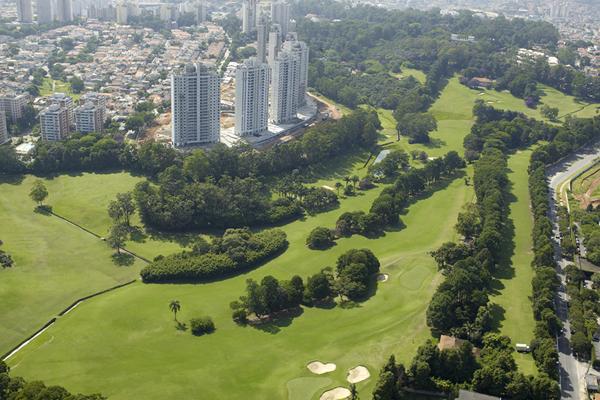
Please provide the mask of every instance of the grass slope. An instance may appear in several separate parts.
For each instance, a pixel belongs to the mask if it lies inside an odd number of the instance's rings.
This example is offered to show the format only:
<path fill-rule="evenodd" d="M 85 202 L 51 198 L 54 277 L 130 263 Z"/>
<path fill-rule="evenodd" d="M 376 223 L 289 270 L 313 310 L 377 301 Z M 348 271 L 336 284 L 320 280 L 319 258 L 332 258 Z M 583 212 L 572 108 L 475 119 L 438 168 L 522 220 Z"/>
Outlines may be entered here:
<path fill-rule="evenodd" d="M 74 102 L 80 98 L 81 94 L 77 94 L 73 93 L 70 83 L 58 80 L 54 80 L 46 76 L 43 81 L 42 85 L 40 88 L 40 96 L 48 96 L 54 93 L 64 93 L 72 97 Z"/>
<path fill-rule="evenodd" d="M 532 293 L 531 283 L 533 276 L 533 270 L 531 263 L 533 258 L 531 233 L 533 228 L 533 223 L 530 211 L 530 201 L 527 169 L 531 152 L 530 150 L 517 152 L 508 159 L 509 179 L 512 184 L 509 220 L 512 226 L 508 228 L 507 237 L 511 235 L 515 248 L 507 255 L 510 259 L 508 264 L 501 266 L 496 275 L 497 280 L 495 284 L 497 291 L 489 300 L 499 306 L 498 315 L 499 331 L 512 339 L 513 344 L 520 343 L 530 343 L 533 338 L 533 332 L 535 323 L 530 300 Z M 520 369 L 524 374 L 536 374 L 535 362 L 530 354 L 514 354 Z"/>
<path fill-rule="evenodd" d="M 434 263 L 426 252 L 455 236 L 452 228 L 457 214 L 464 203 L 472 198 L 471 188 L 458 179 L 447 188 L 413 205 L 403 219 L 408 227 L 375 240 L 357 236 L 340 240 L 333 249 L 323 252 L 308 250 L 304 244 L 307 233 L 317 225 L 332 226 L 342 209 L 292 223 L 284 227 L 290 242 L 288 251 L 263 267 L 233 279 L 202 285 L 146 285 L 138 283 L 80 305 L 76 312 L 70 313 L 9 361 L 15 374 L 61 384 L 76 391 L 101 391 L 112 399 L 143 398 L 148 399 L 197 397 L 238 399 L 259 398 L 317 398 L 324 389 L 344 384 L 347 370 L 359 364 L 366 365 L 374 376 L 387 356 L 394 351 L 400 360 L 409 361 L 416 348 L 430 335 L 424 319 L 424 312 L 439 279 Z M 340 254 L 349 248 L 370 247 L 381 260 L 384 272 L 390 274 L 389 281 L 379 285 L 376 295 L 355 308 L 307 309 L 296 319 L 263 329 L 237 327 L 231 320 L 228 304 L 242 293 L 246 278 L 260 279 L 268 273 L 283 279 L 298 273 L 304 277 L 334 263 Z M 182 310 L 178 316 L 184 322 L 197 315 L 210 314 L 218 327 L 214 335 L 198 338 L 176 329 L 167 303 L 174 298 L 181 300 Z M 304 365 L 316 359 L 337 363 L 338 368 L 334 373 L 318 378 L 307 371 Z M 344 210 L 367 209 L 380 189 L 344 201 Z M 375 380 L 371 379 L 358 385 L 361 393 L 370 393 Z"/>
<path fill-rule="evenodd" d="M 22 182 L 0 183 L 0 239 L 4 241 L 3 249 L 9 252 L 15 259 L 16 264 L 14 268 L 0 270 L 0 291 L 3 295 L 0 304 L 0 354 L 8 350 L 78 298 L 138 277 L 140 263 L 125 267 L 115 265 L 111 258 L 112 251 L 105 243 L 60 219 L 53 216 L 47 216 L 34 212 L 34 204 L 27 196 L 35 177 L 27 176 Z M 67 175 L 44 180 L 50 194 L 46 203 L 52 205 L 55 212 L 101 235 L 106 233 L 110 222 L 105 210 L 109 201 L 115 197 L 116 193 L 131 190 L 139 178 L 123 173 L 109 174 L 85 174 L 73 176 Z M 144 242 L 130 242 L 127 247 L 149 258 L 162 253 L 174 252 L 182 247 L 171 241 L 146 238 Z"/>

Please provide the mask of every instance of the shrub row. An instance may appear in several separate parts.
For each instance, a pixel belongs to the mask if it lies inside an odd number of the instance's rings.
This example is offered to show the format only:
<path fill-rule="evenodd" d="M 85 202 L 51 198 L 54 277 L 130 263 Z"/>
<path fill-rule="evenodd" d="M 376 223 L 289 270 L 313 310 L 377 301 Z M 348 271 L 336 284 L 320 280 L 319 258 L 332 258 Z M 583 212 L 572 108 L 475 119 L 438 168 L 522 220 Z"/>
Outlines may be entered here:
<path fill-rule="evenodd" d="M 216 239 L 214 244 L 210 247 L 206 253 L 200 254 L 196 252 L 184 252 L 164 257 L 159 257 L 141 271 L 142 280 L 147 283 L 182 282 L 195 282 L 221 278 L 255 266 L 264 261 L 284 251 L 288 244 L 285 233 L 277 229 L 267 230 L 253 235 L 248 229 L 231 229 L 226 231 L 222 238 Z"/>

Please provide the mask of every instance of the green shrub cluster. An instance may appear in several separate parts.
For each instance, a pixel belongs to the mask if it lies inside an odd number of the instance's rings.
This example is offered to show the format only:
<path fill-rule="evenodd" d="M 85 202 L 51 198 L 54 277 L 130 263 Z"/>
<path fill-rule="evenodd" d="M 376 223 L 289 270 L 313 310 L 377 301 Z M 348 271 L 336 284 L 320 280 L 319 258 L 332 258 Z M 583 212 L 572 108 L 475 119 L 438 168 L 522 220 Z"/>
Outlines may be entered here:
<path fill-rule="evenodd" d="M 194 252 L 184 252 L 164 257 L 159 257 L 141 271 L 142 280 L 147 283 L 180 282 L 194 282 L 220 278 L 237 273 L 257 265 L 285 250 L 288 244 L 285 233 L 277 229 L 267 230 L 254 234 L 247 229 L 228 229 L 221 238 L 216 238 L 206 252 L 201 254 Z"/>
<path fill-rule="evenodd" d="M 215 331 L 215 325 L 211 317 L 207 316 L 203 317 L 195 318 L 190 320 L 190 325 L 191 333 L 196 336 L 200 336 L 205 334 L 209 334 Z"/>

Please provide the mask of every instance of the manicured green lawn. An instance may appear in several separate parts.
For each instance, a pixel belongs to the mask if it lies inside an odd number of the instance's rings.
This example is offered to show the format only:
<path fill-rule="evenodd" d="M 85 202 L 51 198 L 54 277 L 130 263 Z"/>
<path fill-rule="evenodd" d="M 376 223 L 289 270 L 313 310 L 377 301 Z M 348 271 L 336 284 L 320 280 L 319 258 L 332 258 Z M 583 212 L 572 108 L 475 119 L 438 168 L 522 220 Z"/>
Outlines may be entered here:
<path fill-rule="evenodd" d="M 70 83 L 58 80 L 54 80 L 46 76 L 43 81 L 42 85 L 40 88 L 40 96 L 48 96 L 56 92 L 63 93 L 67 94 L 72 97 L 74 101 L 78 100 L 81 94 L 77 94 L 73 93 Z"/>
<path fill-rule="evenodd" d="M 85 302 L 8 361 L 16 375 L 63 385 L 75 391 L 91 392 L 101 391 L 112 399 L 215 398 L 241 399 L 264 398 L 316 399 L 322 391 L 344 384 L 347 370 L 360 364 L 368 367 L 373 377 L 357 386 L 362 398 L 369 398 L 379 369 L 391 352 L 401 361 L 408 362 L 429 334 L 424 314 L 434 289 L 442 279 L 427 252 L 456 237 L 453 229 L 460 207 L 473 199 L 472 188 L 459 179 L 430 196 L 412 205 L 402 219 L 407 227 L 373 240 L 358 236 L 339 240 L 336 246 L 324 252 L 307 250 L 303 241 L 315 226 L 333 227 L 342 211 L 367 210 L 383 186 L 343 200 L 339 209 L 285 225 L 291 247 L 281 256 L 253 271 L 224 281 L 195 285 L 145 285 L 140 282 Z M 54 218 L 34 214 L 27 196 L 32 178 L 28 177 L 22 185 L 0 184 L 0 237 L 17 260 L 17 267 L 0 273 L 0 290 L 11 289 L 8 303 L 0 305 L 0 339 L 11 333 L 3 347 L 18 340 L 46 320 L 79 293 L 88 294 L 93 284 L 102 289 L 111 283 L 136 277 L 138 267 L 115 267 L 105 244 Z M 243 293 L 246 278 L 260 279 L 269 274 L 285 279 L 299 273 L 303 278 L 326 266 L 334 266 L 336 258 L 347 249 L 369 247 L 381 259 L 383 272 L 391 275 L 388 282 L 378 284 L 377 294 L 355 308 L 305 308 L 300 317 L 266 329 L 236 326 L 231 320 L 228 304 Z M 510 163 L 515 200 L 511 205 L 511 218 L 515 226 L 515 252 L 506 276 L 500 275 L 499 292 L 491 299 L 504 310 L 498 329 L 517 342 L 529 342 L 533 329 L 533 317 L 529 298 L 531 278 L 531 224 L 526 173 L 529 151 L 511 156 Z M 106 206 L 116 193 L 131 189 L 140 178 L 120 174 L 63 176 L 47 182 L 54 211 L 100 232 L 108 229 Z M 506 93 L 469 90 L 453 78 L 431 110 L 439 122 L 431 146 L 409 145 L 404 137 L 389 148 L 420 149 L 435 157 L 454 149 L 462 154 L 462 141 L 472 125 L 471 109 L 476 99 L 530 113 L 538 113 Z M 346 175 L 363 175 L 368 152 L 357 152 L 347 157 L 335 159 L 314 170 L 314 184 L 332 186 Z M 183 322 L 200 315 L 212 315 L 218 330 L 212 335 L 198 338 L 176 329 L 167 305 L 171 299 L 179 299 L 183 307 L 177 318 Z M 128 243 L 127 247 L 147 257 L 177 251 L 180 245 L 154 236 L 141 243 Z M 395 122 L 389 110 L 378 110 L 384 128 L 380 143 L 395 140 Z M 337 371 L 321 376 L 311 375 L 304 365 L 313 360 L 337 363 Z M 565 110 L 576 109 L 566 96 L 549 93 L 543 100 L 560 102 Z M 516 356 L 522 371 L 532 373 L 536 370 L 530 356 Z"/>
<path fill-rule="evenodd" d="M 533 223 L 530 211 L 530 201 L 527 169 L 531 152 L 530 150 L 518 152 L 510 157 L 508 162 L 509 178 L 512 185 L 509 221 L 510 219 L 513 229 L 508 229 L 513 235 L 514 250 L 506 254 L 510 259 L 510 263 L 501 266 L 496 274 L 495 288 L 497 292 L 489 300 L 499 306 L 499 331 L 512 339 L 513 345 L 517 343 L 524 343 L 529 344 L 533 338 L 533 332 L 535 324 L 531 303 L 533 270 L 531 263 L 533 257 L 531 232 L 533 228 Z M 524 374 L 536 374 L 535 362 L 530 354 L 514 354 L 520 369 Z"/>
<path fill-rule="evenodd" d="M 333 226 L 342 209 L 292 223 L 282 228 L 287 232 L 290 246 L 286 253 L 261 268 L 238 277 L 215 283 L 198 285 L 147 285 L 140 283 L 110 293 L 83 304 L 60 320 L 31 344 L 9 360 L 15 374 L 65 385 L 74 390 L 88 392 L 101 391 L 112 399 L 144 398 L 149 399 L 198 397 L 238 399 L 259 398 L 285 398 L 289 391 L 291 398 L 314 399 L 324 390 L 345 383 L 346 370 L 360 364 L 367 366 L 374 377 L 358 385 L 360 393 L 371 393 L 378 369 L 392 351 L 403 362 L 409 361 L 417 347 L 430 335 L 424 317 L 424 311 L 440 278 L 428 251 L 455 237 L 453 226 L 458 212 L 464 203 L 472 199 L 472 190 L 459 178 L 448 187 L 411 206 L 408 214 L 402 217 L 407 227 L 378 239 L 368 239 L 358 236 L 339 240 L 337 246 L 325 252 L 308 250 L 304 244 L 307 233 L 317 225 Z M 349 249 L 368 247 L 381 259 L 383 272 L 390 274 L 390 281 L 380 284 L 375 295 L 357 307 L 349 309 L 338 307 L 331 309 L 308 308 L 287 326 L 273 327 L 272 331 L 236 326 L 231 320 L 228 304 L 242 293 L 246 278 L 260 279 L 269 274 L 286 279 L 295 274 L 305 277 L 326 266 L 333 266 L 338 255 Z M 183 323 L 198 315 L 211 315 L 218 328 L 213 335 L 198 338 L 176 329 L 167 305 L 170 299 L 180 299 L 183 308 L 178 317 Z M 343 210 L 367 210 L 380 188 L 343 201 Z M 315 359 L 337 363 L 339 369 L 323 377 L 312 376 L 304 366 Z"/>
<path fill-rule="evenodd" d="M 117 266 L 111 259 L 112 250 L 102 241 L 56 217 L 34 213 L 34 203 L 27 197 L 35 177 L 27 176 L 23 181 L 14 183 L 0 182 L 0 240 L 4 241 L 3 248 L 13 256 L 16 264 L 13 268 L 0 270 L 0 291 L 2 298 L 0 305 L 0 354 L 8 350 L 78 298 L 136 278 L 142 264 L 137 262 L 132 266 Z M 46 203 L 52 206 L 55 212 L 101 235 L 106 233 L 110 222 L 105 210 L 109 201 L 115 197 L 116 193 L 131 190 L 140 179 L 125 173 L 109 174 L 85 174 L 74 176 L 65 175 L 44 180 L 50 194 Z M 131 242 L 126 246 L 148 258 L 181 250 L 176 242 L 148 238 L 143 242 Z"/>

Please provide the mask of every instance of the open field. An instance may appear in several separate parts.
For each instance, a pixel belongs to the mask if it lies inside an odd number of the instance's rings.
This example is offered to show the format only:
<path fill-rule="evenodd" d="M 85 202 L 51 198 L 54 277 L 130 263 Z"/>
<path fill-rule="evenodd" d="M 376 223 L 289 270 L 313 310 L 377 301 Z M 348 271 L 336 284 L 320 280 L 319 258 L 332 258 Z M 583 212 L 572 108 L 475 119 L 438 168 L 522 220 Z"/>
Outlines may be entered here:
<path fill-rule="evenodd" d="M 508 176 L 512 184 L 510 210 L 509 218 L 512 226 L 508 226 L 506 237 L 512 239 L 515 249 L 507 248 L 507 258 L 495 275 L 497 279 L 494 284 L 495 293 L 489 300 L 499 306 L 496 316 L 500 332 L 512 338 L 513 344 L 520 343 L 530 343 L 533 338 L 533 332 L 535 324 L 530 298 L 532 294 L 531 282 L 533 278 L 533 270 L 531 263 L 533 257 L 531 232 L 533 228 L 533 221 L 530 212 L 530 201 L 527 169 L 531 152 L 527 150 L 518 152 L 510 157 L 508 163 L 509 172 Z M 526 374 L 536 374 L 535 362 L 530 354 L 515 353 L 515 357 L 520 370 Z"/>
<path fill-rule="evenodd" d="M 232 399 L 265 398 L 315 398 L 325 389 L 344 384 L 346 370 L 361 364 L 367 366 L 373 377 L 357 386 L 364 394 L 371 391 L 380 365 L 392 351 L 403 361 L 408 361 L 416 349 L 430 334 L 424 319 L 424 311 L 439 280 L 435 265 L 426 252 L 455 237 L 452 226 L 463 203 L 472 199 L 472 190 L 459 179 L 446 188 L 411 206 L 403 221 L 408 227 L 375 240 L 357 236 L 340 240 L 332 250 L 322 252 L 308 250 L 304 244 L 307 233 L 317 225 L 332 226 L 342 210 L 336 210 L 284 226 L 291 244 L 286 253 L 261 268 L 235 278 L 204 285 L 146 285 L 139 283 L 107 294 L 79 306 L 10 360 L 15 374 L 61 384 L 78 391 L 101 391 L 113 399 L 181 397 L 227 398 Z M 334 263 L 337 256 L 349 248 L 370 247 L 380 259 L 391 279 L 379 285 L 376 295 L 357 307 L 349 309 L 338 307 L 332 309 L 306 308 L 301 316 L 291 321 L 262 329 L 240 327 L 232 323 L 228 303 L 242 294 L 246 278 L 260 279 L 268 273 L 283 279 L 298 274 L 304 277 Z M 181 301 L 182 310 L 178 316 L 182 322 L 198 315 L 212 315 L 218 328 L 213 335 L 199 338 L 176 330 L 167 306 L 173 297 Z M 320 378 L 310 374 L 304 365 L 316 359 L 337 363 L 338 370 Z M 343 208 L 349 210 L 368 209 L 379 189 L 343 201 Z"/>
<path fill-rule="evenodd" d="M 42 86 L 40 88 L 40 96 L 48 96 L 56 92 L 65 93 L 72 97 L 74 101 L 78 100 L 81 94 L 76 94 L 72 91 L 70 83 L 58 80 L 54 80 L 48 77 L 44 78 Z"/>
<path fill-rule="evenodd" d="M 418 80 L 419 82 L 424 83 L 425 83 L 426 79 L 426 74 L 422 71 L 419 70 L 406 67 L 402 67 L 402 71 L 399 73 L 392 73 L 391 75 L 395 77 L 400 79 L 405 78 L 409 76 L 411 76 Z"/>
<path fill-rule="evenodd" d="M 3 300 L 0 304 L 0 353 L 5 352 L 78 298 L 136 278 L 141 265 L 138 261 L 132 266 L 116 266 L 110 257 L 113 252 L 105 243 L 56 217 L 34 213 L 35 204 L 27 197 L 35 177 L 28 176 L 20 183 L 0 183 L 0 240 L 4 241 L 3 248 L 15 257 L 16 267 L 0 271 L 0 292 Z M 55 212 L 101 235 L 106 234 L 110 222 L 105 209 L 116 193 L 131 190 L 139 178 L 123 173 L 109 174 L 84 174 L 76 176 L 65 175 L 44 180 L 50 194 L 45 204 L 50 204 Z M 159 254 L 173 252 L 182 248 L 176 243 L 165 240 L 145 239 L 145 242 L 130 242 L 127 247 L 150 259 Z"/>

